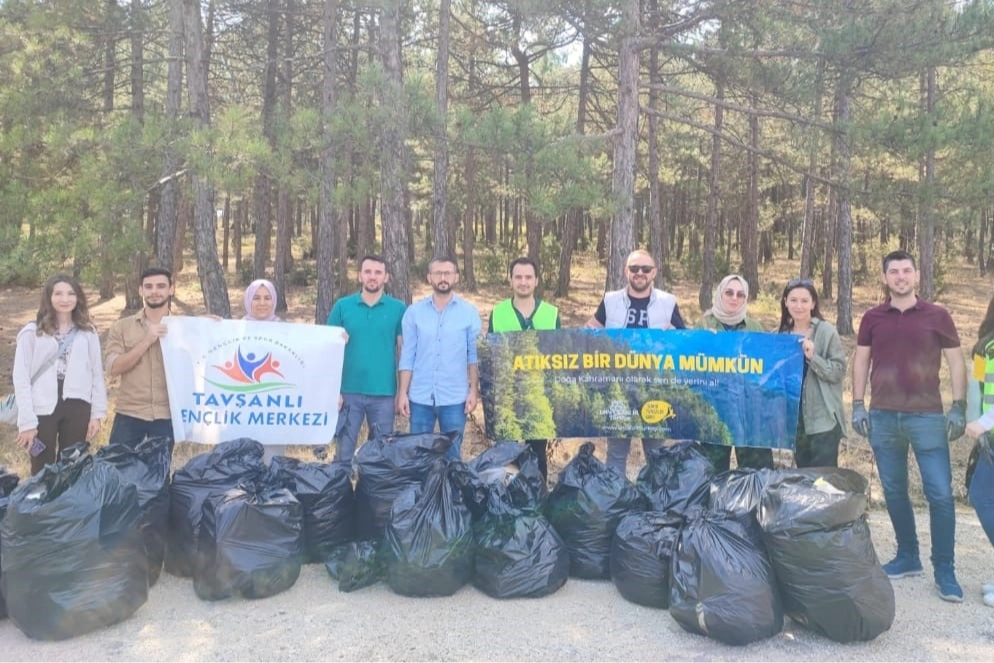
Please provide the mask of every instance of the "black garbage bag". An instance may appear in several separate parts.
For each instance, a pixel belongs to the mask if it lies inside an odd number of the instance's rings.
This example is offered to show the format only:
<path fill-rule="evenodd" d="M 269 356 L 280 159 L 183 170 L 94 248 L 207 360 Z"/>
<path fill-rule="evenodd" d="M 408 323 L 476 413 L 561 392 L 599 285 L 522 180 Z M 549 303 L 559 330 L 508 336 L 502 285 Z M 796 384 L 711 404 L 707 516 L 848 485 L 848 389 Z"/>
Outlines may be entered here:
<path fill-rule="evenodd" d="M 5 468 L 0 467 L 0 524 L 3 521 L 9 501 L 9 496 L 17 486 L 19 482 L 19 478 L 17 474 L 8 473 Z M 0 619 L 7 618 L 7 613 L 2 590 L 2 586 L 0 586 Z M 0 568 L 2 568 L 2 557 L 0 557 Z M 1 551 L 3 546 L 0 546 Z"/>
<path fill-rule="evenodd" d="M 570 576 L 591 579 L 606 579 L 610 577 L 609 557 L 612 539 L 618 524 L 623 516 L 634 511 L 643 511 L 647 506 L 646 499 L 627 479 L 595 457 L 593 444 L 588 442 L 582 445 L 577 456 L 560 471 L 559 479 L 548 500 L 547 517 L 567 545 L 570 555 Z"/>
<path fill-rule="evenodd" d="M 707 506 L 711 481 L 714 474 L 714 469 L 709 459 L 701 453 L 699 445 L 695 441 L 686 440 L 667 446 L 660 447 L 649 451 L 645 466 L 641 469 L 636 481 L 638 488 L 650 501 L 652 510 L 660 512 L 672 511 L 686 513 L 696 506 Z"/>
<path fill-rule="evenodd" d="M 730 645 L 744 645 L 776 635 L 782 628 L 784 615 L 773 569 L 765 552 L 751 541 L 742 523 L 734 515 L 708 512 L 701 509 L 688 515 L 688 520 L 679 535 L 673 552 L 671 572 L 670 615 L 688 632 L 704 635 Z"/>
<path fill-rule="evenodd" d="M 874 549 L 867 520 L 866 479 L 853 470 L 819 467 L 820 476 L 788 475 L 770 484 L 764 493 L 759 518 L 769 554 L 781 588 L 786 613 L 794 620 L 831 639 L 840 642 L 869 641 L 889 629 L 895 617 L 895 599 L 891 582 L 882 569 Z"/>
<path fill-rule="evenodd" d="M 3 552 L 1 585 L 11 620 L 31 639 L 60 640 L 85 634 L 126 619 L 146 602 L 148 593 L 148 563 L 141 531 L 142 512 L 135 486 L 123 480 L 119 471 L 108 463 L 94 463 L 91 455 L 85 454 L 72 460 L 61 460 L 51 464 L 16 488 L 11 495 L 0 530 Z"/>
<path fill-rule="evenodd" d="M 387 582 L 396 593 L 408 596 L 449 596 L 471 580 L 473 568 L 473 535 L 470 511 L 464 502 L 459 482 L 453 475 L 470 473 L 462 462 L 435 459 L 422 487 L 411 487 L 394 500 L 390 521 L 384 533 L 384 554 Z"/>
<path fill-rule="evenodd" d="M 183 577 L 192 576 L 197 564 L 196 554 L 199 537 L 199 530 L 205 503 L 211 497 L 219 495 L 240 485 L 257 483 L 266 472 L 263 456 L 264 450 L 261 444 L 251 439 L 242 438 L 217 444 L 212 451 L 194 457 L 181 469 L 174 473 L 170 490 L 169 527 L 166 546 L 165 569 L 168 573 Z"/>
<path fill-rule="evenodd" d="M 624 516 L 617 527 L 612 543 L 610 558 L 611 579 L 624 598 L 639 605 L 665 609 L 669 607 L 671 565 L 673 548 L 684 519 L 675 513 L 637 512 Z"/>
<path fill-rule="evenodd" d="M 379 543 L 375 541 L 357 541 L 346 544 L 338 578 L 340 591 L 348 593 L 377 583 L 384 576 L 383 565 L 380 556 Z"/>
<path fill-rule="evenodd" d="M 133 448 L 123 444 L 112 444 L 99 449 L 94 457 L 97 462 L 107 462 L 117 468 L 125 481 L 135 485 L 142 514 L 141 528 L 149 561 L 149 587 L 153 586 L 158 580 L 164 561 L 169 512 L 169 479 L 172 442 L 170 438 L 148 437 Z"/>
<path fill-rule="evenodd" d="M 765 469 L 737 469 L 725 472 L 714 477 L 710 485 L 710 506 L 712 510 L 732 513 L 757 515 L 762 495 L 767 485 L 774 479 L 781 476 L 781 471 Z"/>
<path fill-rule="evenodd" d="M 303 558 L 303 510 L 301 505 L 287 489 L 271 485 L 243 485 L 212 497 L 205 502 L 203 517 L 199 533 L 198 563 L 194 576 L 194 589 L 201 599 L 214 601 L 236 596 L 252 599 L 269 597 L 291 588 L 299 576 Z"/>
<path fill-rule="evenodd" d="M 273 481 L 289 490 L 303 506 L 305 551 L 309 562 L 324 562 L 333 549 L 355 539 L 355 500 L 351 477 L 351 464 L 346 462 L 323 463 L 319 462 L 307 462 L 279 455 L 271 460 L 270 473 Z"/>
<path fill-rule="evenodd" d="M 390 520 L 391 507 L 395 499 L 409 488 L 422 485 L 434 461 L 443 457 L 460 434 L 451 432 L 443 434 L 387 434 L 369 440 L 357 451 L 353 462 L 358 475 L 355 491 L 356 501 L 356 533 L 359 540 L 379 540 Z"/>
<path fill-rule="evenodd" d="M 568 579 L 570 564 L 569 552 L 565 543 L 545 517 L 536 509 L 522 509 L 515 506 L 515 498 L 511 487 L 499 482 L 489 488 L 487 512 L 474 525 L 475 555 L 473 585 L 493 598 L 536 598 L 548 595 L 558 590 Z"/>
<path fill-rule="evenodd" d="M 537 457 L 531 447 L 520 443 L 507 441 L 498 443 L 470 461 L 468 466 L 484 485 L 499 483 L 504 485 L 513 507 L 520 509 L 543 510 L 548 498 L 548 490 L 545 478 L 540 471 Z M 482 506 L 484 512 L 487 507 L 485 502 Z"/>

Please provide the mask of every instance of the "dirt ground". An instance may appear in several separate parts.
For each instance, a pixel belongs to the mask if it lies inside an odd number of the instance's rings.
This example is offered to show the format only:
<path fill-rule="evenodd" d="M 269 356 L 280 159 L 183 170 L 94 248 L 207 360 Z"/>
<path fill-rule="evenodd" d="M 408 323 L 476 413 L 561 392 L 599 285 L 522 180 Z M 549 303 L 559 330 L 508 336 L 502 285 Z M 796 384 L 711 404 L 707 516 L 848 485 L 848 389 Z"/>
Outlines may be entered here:
<path fill-rule="evenodd" d="M 783 633 L 770 640 L 737 650 L 684 632 L 667 614 L 627 603 L 609 582 L 571 581 L 555 595 L 535 601 L 496 601 L 468 586 L 450 598 L 413 600 L 397 596 L 383 585 L 343 595 L 319 565 L 306 567 L 297 584 L 285 594 L 259 601 L 203 602 L 196 598 L 190 581 L 165 575 L 135 617 L 106 630 L 63 643 L 34 643 L 7 621 L 0 621 L 0 661 L 31 660 L 536 660 L 958 660 L 994 660 L 994 611 L 980 602 L 979 584 L 994 581 L 994 553 L 964 499 L 963 474 L 970 445 L 963 440 L 952 444 L 955 490 L 958 496 L 957 569 L 967 600 L 960 606 L 938 600 L 929 575 L 895 582 L 898 612 L 893 629 L 871 643 L 838 646 L 788 621 Z M 991 291 L 990 280 L 978 277 L 973 267 L 946 266 L 946 286 L 939 300 L 952 311 L 966 349 L 972 346 Z M 20 288 L 0 288 L 0 393 L 10 392 L 10 372 L 17 330 L 34 317 L 40 293 Z M 872 455 L 865 441 L 858 437 L 843 442 L 841 464 L 871 477 L 871 525 L 879 557 L 885 562 L 893 553 L 893 537 L 873 469 Z M 573 295 L 557 301 L 566 326 L 579 326 L 592 314 L 603 291 L 603 270 L 592 257 L 581 256 L 574 269 Z M 762 273 L 763 292 L 749 310 L 770 329 L 778 322 L 778 289 L 796 270 L 796 264 L 782 262 Z M 195 315 L 204 312 L 193 268 L 180 273 L 174 313 Z M 26 453 L 14 448 L 15 429 L 0 425 L 0 465 L 24 475 L 28 466 Z M 124 295 L 109 299 L 90 298 L 91 312 L 102 336 L 123 311 Z M 313 291 L 301 289 L 289 292 L 289 321 L 309 323 L 313 320 Z M 697 287 L 687 281 L 672 286 L 688 322 L 697 318 Z M 464 455 L 471 458 L 487 443 L 482 434 L 482 411 L 479 407 L 468 427 Z M 558 441 L 550 449 L 550 479 L 572 457 L 580 441 Z M 493 304 L 508 293 L 499 287 L 465 295 L 480 308 L 485 323 Z M 879 299 L 879 288 L 870 283 L 855 290 L 854 321 Z M 927 512 L 916 487 L 923 558 L 927 557 Z M 174 461 L 176 468 L 200 450 L 196 445 L 179 444 Z M 230 286 L 234 315 L 241 315 L 241 287 Z M 631 476 L 642 461 L 637 445 L 632 445 Z M 827 319 L 835 320 L 833 303 L 822 302 Z M 110 427 L 108 420 L 95 443 L 104 444 Z M 309 449 L 297 446 L 290 454 L 308 458 Z M 855 338 L 843 339 L 851 357 Z M 110 385 L 112 410 L 117 386 Z M 786 451 L 778 462 L 791 463 Z M 598 441 L 598 454 L 603 458 L 603 441 Z M 428 293 L 424 284 L 416 297 Z"/>

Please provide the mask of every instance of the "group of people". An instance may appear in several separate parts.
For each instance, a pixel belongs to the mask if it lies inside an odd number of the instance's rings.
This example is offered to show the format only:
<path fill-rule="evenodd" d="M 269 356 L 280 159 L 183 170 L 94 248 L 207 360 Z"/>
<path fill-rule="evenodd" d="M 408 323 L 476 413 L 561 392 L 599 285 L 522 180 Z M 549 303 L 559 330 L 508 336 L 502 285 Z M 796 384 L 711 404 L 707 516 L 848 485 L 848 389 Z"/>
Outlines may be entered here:
<path fill-rule="evenodd" d="M 852 429 L 870 439 L 898 546 L 897 556 L 883 567 L 892 579 L 923 573 L 914 516 L 908 492 L 908 448 L 915 452 L 929 506 L 935 583 L 943 600 L 962 601 L 963 594 L 954 573 L 955 520 L 949 442 L 967 434 L 983 448 L 968 492 L 986 533 L 994 545 L 994 453 L 987 440 L 994 423 L 994 298 L 982 325 L 974 363 L 983 391 L 982 416 L 966 424 L 966 369 L 956 328 L 947 310 L 917 297 L 918 272 L 913 255 L 897 250 L 882 259 L 886 300 L 862 316 L 853 364 Z M 96 436 L 107 413 L 105 374 L 122 379 L 109 443 L 133 443 L 147 436 L 173 437 L 161 347 L 174 286 L 169 270 L 151 267 L 140 276 L 143 309 L 111 326 L 103 357 L 82 289 L 75 279 L 59 274 L 46 283 L 36 320 L 18 333 L 13 376 L 18 409 L 18 443 L 30 451 L 32 473 L 55 460 L 59 446 Z M 458 264 L 451 256 L 432 259 L 426 276 L 432 293 L 408 306 L 384 292 L 391 276 L 384 258 L 369 254 L 359 261 L 359 291 L 335 301 L 326 323 L 346 330 L 336 459 L 351 460 L 364 421 L 370 433 L 392 431 L 397 413 L 410 420 L 410 433 L 462 431 L 479 400 L 477 342 L 483 323 L 476 307 L 453 291 L 459 280 Z M 780 298 L 780 321 L 776 332 L 796 335 L 805 359 L 795 457 L 797 467 L 836 466 L 844 425 L 843 387 L 848 360 L 835 327 L 822 317 L 817 290 L 809 279 L 788 281 Z M 587 328 L 687 329 L 675 296 L 654 286 L 657 266 L 650 252 L 635 249 L 625 260 L 625 288 L 605 293 Z M 489 318 L 488 332 L 560 329 L 558 308 L 535 296 L 540 274 L 534 261 L 522 256 L 509 264 L 510 297 L 495 305 Z M 694 326 L 716 332 L 766 331 L 748 312 L 749 285 L 741 275 L 729 274 L 715 288 L 712 305 Z M 702 445 L 718 473 L 729 469 L 734 447 L 739 468 L 773 468 L 773 455 L 769 448 Z M 275 321 L 276 291 L 271 282 L 257 279 L 245 290 L 245 319 Z M 610 438 L 606 464 L 625 475 L 631 439 Z M 944 356 L 950 369 L 953 403 L 944 415 L 938 373 Z M 547 440 L 527 440 L 547 477 Z M 994 607 L 994 586 L 983 585 L 985 603 Z M 664 440 L 642 439 L 646 454 Z M 453 459 L 462 456 L 458 439 L 448 452 Z M 874 399 L 868 409 L 864 399 L 868 382 Z"/>

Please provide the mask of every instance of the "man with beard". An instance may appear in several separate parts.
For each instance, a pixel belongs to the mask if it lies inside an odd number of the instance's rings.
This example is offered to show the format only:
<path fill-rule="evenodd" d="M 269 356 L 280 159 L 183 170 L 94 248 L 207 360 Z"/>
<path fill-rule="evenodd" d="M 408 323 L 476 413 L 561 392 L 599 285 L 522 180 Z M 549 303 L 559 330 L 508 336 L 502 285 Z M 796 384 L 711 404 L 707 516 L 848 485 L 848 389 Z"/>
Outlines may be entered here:
<path fill-rule="evenodd" d="M 632 252 L 626 260 L 625 274 L 628 284 L 626 288 L 606 293 L 594 315 L 586 323 L 587 328 L 624 328 L 685 329 L 686 325 L 680 314 L 675 296 L 652 286 L 656 271 L 656 263 L 649 252 L 640 249 Z M 627 472 L 627 460 L 630 450 L 631 440 L 627 438 L 609 438 L 607 445 L 607 465 L 616 469 L 624 477 Z M 645 456 L 652 449 L 660 447 L 664 441 L 657 439 L 643 438 L 642 443 Z"/>
<path fill-rule="evenodd" d="M 918 298 L 916 292 L 919 276 L 914 257 L 904 251 L 893 251 L 883 259 L 883 282 L 889 295 L 883 303 L 867 311 L 861 319 L 853 365 L 852 429 L 869 439 L 879 473 L 887 507 L 897 541 L 897 555 L 882 567 L 891 579 L 922 575 L 914 511 L 909 497 L 908 476 L 908 449 L 914 450 L 930 515 L 931 553 L 935 583 L 942 600 L 960 603 L 964 597 L 954 571 L 955 517 L 949 443 L 963 435 L 965 428 L 966 368 L 955 323 L 946 309 Z M 944 418 L 939 375 L 942 356 L 948 364 L 953 402 Z M 863 401 L 868 376 L 872 395 L 871 407 L 868 412 Z"/>
<path fill-rule="evenodd" d="M 336 301 L 327 320 L 328 325 L 344 327 L 348 335 L 344 356 L 341 392 L 339 403 L 344 421 L 339 430 L 336 455 L 337 460 L 351 461 L 356 448 L 360 428 L 365 419 L 369 436 L 375 432 L 383 434 L 393 431 L 397 388 L 397 358 L 401 342 L 401 321 L 405 311 L 405 303 L 384 293 L 384 289 L 389 280 L 385 259 L 377 255 L 367 255 L 359 263 L 360 291 Z"/>
<path fill-rule="evenodd" d="M 173 434 L 162 352 L 159 339 L 168 333 L 163 318 L 168 314 L 174 290 L 171 272 L 165 268 L 152 267 L 141 273 L 140 290 L 144 306 L 138 313 L 118 320 L 110 327 L 105 352 L 105 369 L 108 375 L 121 377 L 115 410 L 115 417 L 109 439 L 110 444 L 119 443 L 134 447 L 146 437 L 167 437 L 172 444 Z"/>
<path fill-rule="evenodd" d="M 437 421 L 441 432 L 464 431 L 467 415 L 475 409 L 478 398 L 477 338 L 482 328 L 481 316 L 474 306 L 453 293 L 452 289 L 458 282 L 459 276 L 455 259 L 440 256 L 431 261 L 427 277 L 433 291 L 431 295 L 412 304 L 404 314 L 402 322 L 402 347 L 399 365 L 399 382 L 396 402 L 399 413 L 410 418 L 410 433 L 431 433 Z M 449 450 L 447 457 L 459 460 L 461 456 L 461 438 Z"/>
<path fill-rule="evenodd" d="M 514 297 L 499 302 L 494 308 L 490 316 L 488 332 L 511 332 L 529 330 L 551 330 L 560 329 L 561 325 L 558 309 L 554 306 L 535 297 L 535 292 L 538 282 L 537 264 L 529 257 L 519 257 L 511 262 L 509 268 L 509 278 Z M 540 439 L 526 441 L 538 458 L 539 468 L 543 476 L 547 478 L 547 440 Z"/>

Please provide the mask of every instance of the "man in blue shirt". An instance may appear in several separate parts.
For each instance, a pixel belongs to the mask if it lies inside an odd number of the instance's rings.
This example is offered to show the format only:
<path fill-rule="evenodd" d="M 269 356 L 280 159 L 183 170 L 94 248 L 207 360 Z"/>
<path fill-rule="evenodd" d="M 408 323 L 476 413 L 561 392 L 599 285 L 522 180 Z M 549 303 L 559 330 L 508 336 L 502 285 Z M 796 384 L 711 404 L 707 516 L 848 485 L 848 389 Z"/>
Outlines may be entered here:
<path fill-rule="evenodd" d="M 394 430 L 395 400 L 397 388 L 397 360 L 401 339 L 401 320 L 405 311 L 404 303 L 384 293 L 389 277 L 384 259 L 377 255 L 366 255 L 359 263 L 361 291 L 336 300 L 327 320 L 328 325 L 344 327 L 348 335 L 348 342 L 345 348 L 339 408 L 346 420 L 337 441 L 336 460 L 352 461 L 363 419 L 367 424 L 368 434 L 386 434 Z"/>
<path fill-rule="evenodd" d="M 428 281 L 432 287 L 433 294 L 408 306 L 402 321 L 402 341 L 396 409 L 402 415 L 410 418 L 410 432 L 415 433 L 433 432 L 437 421 L 441 432 L 464 431 L 467 415 L 475 409 L 478 399 L 477 339 L 482 327 L 481 316 L 473 305 L 455 295 L 452 289 L 458 282 L 458 270 L 454 259 L 440 256 L 429 264 Z M 448 458 L 460 459 L 461 438 L 449 451 Z"/>

